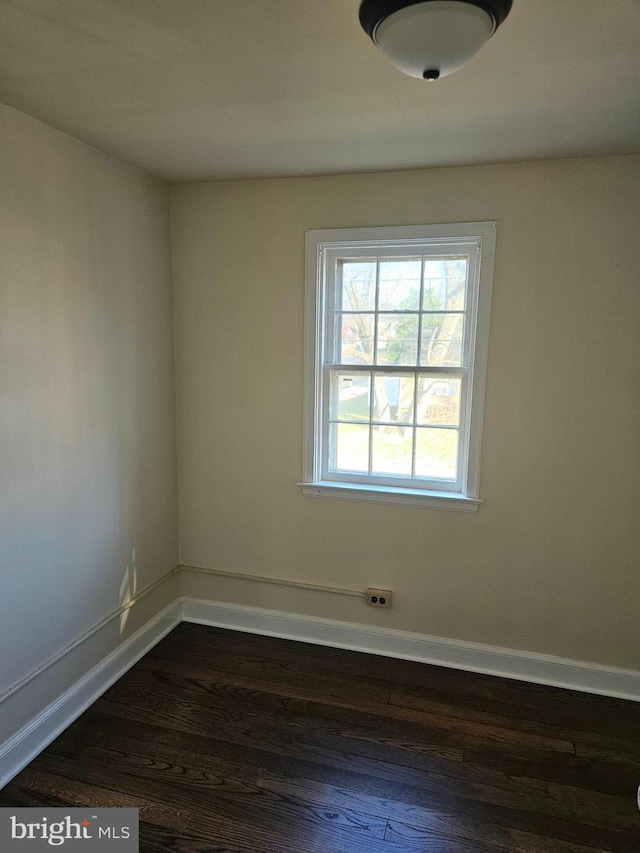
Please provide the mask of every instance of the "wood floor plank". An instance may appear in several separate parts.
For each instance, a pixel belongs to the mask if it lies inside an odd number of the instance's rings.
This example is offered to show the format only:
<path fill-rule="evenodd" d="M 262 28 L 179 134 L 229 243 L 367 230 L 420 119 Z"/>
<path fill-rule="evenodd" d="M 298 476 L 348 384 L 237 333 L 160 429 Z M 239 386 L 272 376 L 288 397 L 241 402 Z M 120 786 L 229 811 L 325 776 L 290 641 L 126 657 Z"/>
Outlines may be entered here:
<path fill-rule="evenodd" d="M 640 817 L 635 798 L 640 776 L 640 704 L 343 650 L 184 623 L 177 627 L 0 792 L 0 807 L 126 806 L 140 808 L 141 853 L 506 853 L 640 853 Z"/>
<path fill-rule="evenodd" d="M 240 696 L 243 690 L 254 690 L 265 695 L 265 702 L 269 696 L 274 696 L 273 703 L 283 707 L 282 699 L 297 698 L 313 700 L 319 698 L 340 698 L 357 702 L 364 694 L 369 701 L 387 704 L 391 686 L 378 679 L 369 678 L 359 681 L 335 676 L 311 677 L 306 673 L 293 675 L 289 672 L 278 671 L 275 675 L 271 673 L 269 677 L 264 677 L 262 668 L 257 671 L 263 676 L 256 679 L 256 670 L 251 677 L 236 668 L 231 672 L 215 671 L 207 673 L 201 666 L 196 669 L 183 660 L 172 665 L 164 660 L 143 675 L 140 669 L 129 672 L 119 684 L 135 687 L 143 682 L 154 689 L 167 688 L 173 685 L 182 684 L 183 689 L 212 694 L 223 694 L 226 688 L 236 687 Z"/>
<path fill-rule="evenodd" d="M 281 709 L 286 707 L 289 698 L 286 686 L 260 680 L 258 687 L 255 680 L 233 677 L 230 673 L 226 678 L 224 673 L 213 673 L 208 679 L 202 674 L 195 678 L 187 669 L 181 674 L 164 668 L 149 670 L 140 668 L 129 672 L 111 690 L 108 697 L 122 701 L 130 701 L 132 695 L 145 691 L 152 695 L 174 697 L 207 707 L 234 708 L 240 703 L 251 707 L 254 713 L 262 707 L 269 709 Z"/>
<path fill-rule="evenodd" d="M 555 719 L 564 714 L 568 715 L 584 724 L 596 723 L 599 732 L 608 727 L 617 731 L 625 731 L 637 724 L 638 710 L 635 703 L 630 701 L 550 687 L 531 686 L 518 681 L 507 685 L 494 686 L 493 695 L 494 701 L 507 705 L 513 705 L 554 715 Z"/>
<path fill-rule="evenodd" d="M 511 776 L 523 776 L 540 779 L 593 791 L 627 797 L 630 791 L 635 791 L 639 783 L 637 766 L 573 755 L 555 755 L 550 759 L 549 754 L 522 750 L 516 756 L 492 747 L 467 749 L 463 753 L 463 763 L 473 766 L 493 767 Z"/>
<path fill-rule="evenodd" d="M 15 779 L 14 783 L 27 791 L 52 796 L 62 805 L 70 807 L 113 808 L 138 808 L 140 813 L 140 820 L 178 832 L 183 831 L 192 815 L 189 810 L 178 810 L 169 806 L 163 806 L 138 796 L 132 796 L 84 782 L 77 782 L 72 779 L 34 769 L 28 768 Z"/>
<path fill-rule="evenodd" d="M 457 848 L 449 846 L 455 838 L 439 830 L 430 830 L 393 821 L 389 826 L 386 837 L 387 842 L 392 843 L 397 853 L 427 853 L 427 851 L 441 851 L 447 853 L 455 849 L 466 850 L 472 853 L 485 849 L 482 842 L 478 841 L 479 830 L 474 828 L 469 839 L 457 841 L 461 846 Z M 601 848 L 589 847 L 513 830 L 499 831 L 493 833 L 496 840 L 490 849 L 502 851 L 506 853 L 608 853 Z M 459 828 L 455 827 L 454 832 L 459 832 Z"/>
<path fill-rule="evenodd" d="M 393 729 L 396 723 L 412 723 L 423 728 L 432 737 L 437 737 L 438 731 L 442 740 L 452 745 L 466 746 L 472 743 L 510 743 L 533 749 L 545 749 L 574 754 L 574 743 L 566 737 L 527 733 L 511 729 L 508 723 L 504 725 L 493 724 L 489 722 L 464 719 L 463 714 L 452 718 L 444 713 L 434 713 L 417 709 L 389 705 L 387 710 L 366 701 L 359 703 L 314 701 L 293 699 L 287 704 L 289 709 L 304 713 L 318 714 L 336 719 L 350 719 L 364 721 L 367 715 L 372 722 L 378 716 L 381 721 L 378 725 Z"/>
<path fill-rule="evenodd" d="M 252 725 L 268 717 L 268 712 L 249 712 L 244 705 L 235 709 L 206 708 L 186 700 L 149 694 L 137 697 L 138 701 L 121 701 L 117 695 L 113 698 L 105 694 L 100 700 L 100 709 L 115 716 L 139 722 L 171 727 L 180 730 L 206 735 L 215 732 L 217 736 L 242 740 L 250 730 Z"/>
<path fill-rule="evenodd" d="M 394 689 L 389 700 L 392 704 L 407 708 L 414 708 L 434 713 L 442 713 L 503 725 L 506 719 L 510 726 L 517 729 L 570 740 L 577 731 L 586 742 L 600 742 L 605 731 L 608 738 L 622 739 L 624 743 L 632 743 L 635 749 L 639 748 L 637 741 L 637 719 L 633 720 L 630 715 L 594 713 L 583 713 L 581 704 L 576 708 L 556 702 L 549 707 L 544 707 L 541 703 L 523 704 L 512 701 L 503 701 L 505 690 L 490 699 L 469 696 L 463 706 L 456 697 L 441 691 L 420 689 L 413 687 L 404 687 Z"/>

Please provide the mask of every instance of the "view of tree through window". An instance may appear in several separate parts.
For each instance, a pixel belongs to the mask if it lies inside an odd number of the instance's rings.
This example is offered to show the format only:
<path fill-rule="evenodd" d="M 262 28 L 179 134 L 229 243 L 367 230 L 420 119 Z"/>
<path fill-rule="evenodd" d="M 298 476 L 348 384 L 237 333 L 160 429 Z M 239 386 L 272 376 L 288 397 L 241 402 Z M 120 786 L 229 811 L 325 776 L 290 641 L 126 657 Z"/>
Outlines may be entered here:
<path fill-rule="evenodd" d="M 330 379 L 330 454 L 331 470 L 384 476 L 452 480 L 457 478 L 463 353 L 465 326 L 468 255 L 344 258 L 337 261 L 335 313 L 334 356 Z"/>

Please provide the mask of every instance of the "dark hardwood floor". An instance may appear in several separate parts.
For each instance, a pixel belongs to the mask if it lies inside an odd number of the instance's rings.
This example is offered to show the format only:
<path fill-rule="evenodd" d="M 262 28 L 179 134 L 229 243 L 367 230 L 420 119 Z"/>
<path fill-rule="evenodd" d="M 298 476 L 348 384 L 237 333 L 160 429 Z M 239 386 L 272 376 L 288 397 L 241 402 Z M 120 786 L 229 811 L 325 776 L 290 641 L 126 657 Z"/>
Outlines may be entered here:
<path fill-rule="evenodd" d="M 640 704 L 423 665 L 183 623 L 158 645 L 0 793 L 0 806 L 139 806 L 142 850 L 277 853 L 591 853 L 595 851 L 640 851 L 640 816 L 635 797 L 640 778 Z"/>

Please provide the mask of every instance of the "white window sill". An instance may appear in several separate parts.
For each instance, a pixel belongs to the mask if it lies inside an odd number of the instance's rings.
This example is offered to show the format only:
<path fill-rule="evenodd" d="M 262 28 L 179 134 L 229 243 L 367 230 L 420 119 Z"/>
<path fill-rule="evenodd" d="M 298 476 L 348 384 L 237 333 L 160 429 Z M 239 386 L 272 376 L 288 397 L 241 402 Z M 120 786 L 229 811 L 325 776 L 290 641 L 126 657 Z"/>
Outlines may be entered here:
<path fill-rule="evenodd" d="M 363 501 L 410 506 L 416 506 L 434 509 L 473 513 L 477 511 L 483 499 L 477 498 L 471 498 L 458 493 L 408 489 L 329 482 L 325 481 L 317 483 L 299 483 L 305 496 L 313 497 Z"/>

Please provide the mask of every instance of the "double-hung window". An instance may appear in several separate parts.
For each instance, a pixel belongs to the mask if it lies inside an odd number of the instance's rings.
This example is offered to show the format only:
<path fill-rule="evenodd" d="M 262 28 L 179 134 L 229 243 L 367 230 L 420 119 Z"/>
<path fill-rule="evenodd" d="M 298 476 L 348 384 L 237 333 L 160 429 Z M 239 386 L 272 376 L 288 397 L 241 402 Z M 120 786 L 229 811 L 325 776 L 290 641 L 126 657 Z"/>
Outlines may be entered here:
<path fill-rule="evenodd" d="M 479 503 L 479 463 L 495 233 L 495 222 L 307 232 L 306 385 L 304 494 L 392 502 L 474 511 Z"/>

